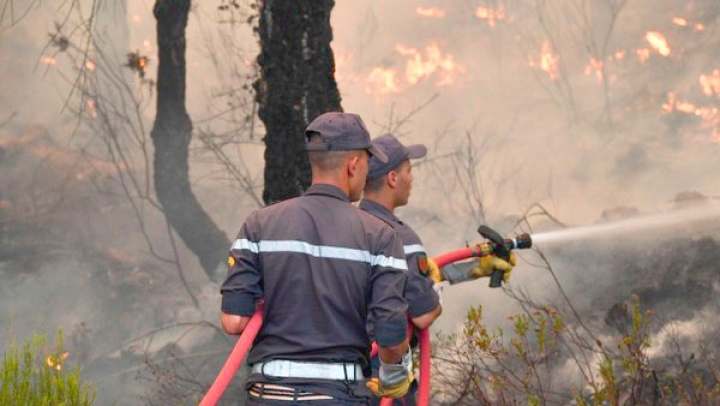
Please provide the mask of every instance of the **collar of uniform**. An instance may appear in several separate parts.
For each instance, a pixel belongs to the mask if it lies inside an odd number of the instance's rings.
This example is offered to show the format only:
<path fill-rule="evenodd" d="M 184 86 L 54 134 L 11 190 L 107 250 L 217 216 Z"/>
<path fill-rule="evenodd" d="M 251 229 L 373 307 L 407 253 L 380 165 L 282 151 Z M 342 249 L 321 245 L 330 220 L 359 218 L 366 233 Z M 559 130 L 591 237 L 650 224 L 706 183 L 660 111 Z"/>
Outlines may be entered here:
<path fill-rule="evenodd" d="M 372 200 L 362 199 L 359 205 L 359 208 L 367 212 L 383 219 L 387 221 L 392 223 L 403 224 L 393 213 L 384 206 Z"/>
<path fill-rule="evenodd" d="M 349 196 L 343 191 L 337 187 L 332 185 L 326 184 L 316 184 L 312 185 L 306 190 L 305 195 L 317 195 L 333 197 L 347 202 L 350 202 Z"/>

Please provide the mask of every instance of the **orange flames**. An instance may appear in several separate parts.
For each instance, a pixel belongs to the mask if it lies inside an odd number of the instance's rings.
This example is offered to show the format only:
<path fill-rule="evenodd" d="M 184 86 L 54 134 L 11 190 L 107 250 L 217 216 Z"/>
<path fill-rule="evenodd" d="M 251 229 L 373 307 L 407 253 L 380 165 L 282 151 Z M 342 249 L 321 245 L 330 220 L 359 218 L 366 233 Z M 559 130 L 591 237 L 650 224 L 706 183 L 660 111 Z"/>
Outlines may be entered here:
<path fill-rule="evenodd" d="M 409 87 L 432 78 L 436 78 L 434 85 L 439 87 L 453 84 L 456 80 L 456 76 L 463 71 L 462 66 L 457 63 L 452 54 L 444 53 L 436 43 L 429 43 L 423 51 L 401 44 L 397 44 L 395 49 L 398 54 L 407 58 L 404 71 L 401 75 L 395 68 L 379 67 L 374 68 L 366 78 L 366 91 L 371 94 L 384 95 L 398 93 Z"/>
<path fill-rule="evenodd" d="M 56 369 L 57 371 L 61 371 L 63 368 L 63 361 L 69 357 L 69 352 L 65 352 L 57 356 L 53 355 L 48 356 L 46 359 L 46 363 L 48 367 Z"/>
<path fill-rule="evenodd" d="M 672 19 L 672 23 L 677 26 L 684 27 L 688 27 L 692 26 L 696 31 L 704 31 L 705 27 L 704 24 L 700 23 L 691 24 L 687 19 L 679 17 L 673 17 Z"/>
<path fill-rule="evenodd" d="M 706 75 L 704 74 L 699 77 L 699 81 L 702 88 L 703 94 L 709 96 L 716 95 L 720 97 L 720 69 L 715 69 L 712 74 Z"/>
<path fill-rule="evenodd" d="M 595 58 L 591 58 L 589 65 L 584 66 L 584 74 L 588 76 L 594 73 L 598 83 L 602 82 L 603 76 L 603 69 L 604 65 L 603 61 L 596 60 Z"/>
<path fill-rule="evenodd" d="M 39 61 L 49 66 L 54 66 L 57 62 L 55 58 L 51 57 L 41 57 Z"/>
<path fill-rule="evenodd" d="M 401 91 L 397 78 L 397 74 L 395 69 L 378 67 L 372 70 L 368 76 L 367 79 L 366 91 L 371 94 L 382 95 L 397 93 Z"/>
<path fill-rule="evenodd" d="M 662 106 L 662 110 L 666 113 L 678 112 L 683 114 L 694 115 L 702 121 L 701 128 L 712 130 L 711 139 L 715 142 L 720 142 L 720 110 L 715 106 L 698 106 L 689 101 L 679 99 L 674 92 L 668 92 L 667 96 L 667 100 Z"/>
<path fill-rule="evenodd" d="M 490 28 L 494 28 L 496 26 L 496 22 L 500 20 L 504 20 L 506 16 L 504 7 L 501 3 L 496 9 L 488 8 L 481 6 L 477 8 L 475 12 L 475 16 L 480 19 L 485 20 Z"/>
<path fill-rule="evenodd" d="M 544 40 L 541 46 L 541 49 L 539 61 L 536 61 L 531 58 L 529 59 L 528 63 L 531 68 L 538 68 L 549 76 L 551 80 L 556 80 L 559 76 L 559 68 L 558 64 L 560 57 L 559 55 L 554 53 L 551 45 L 548 40 Z"/>
<path fill-rule="evenodd" d="M 671 50 L 666 39 L 663 34 L 656 31 L 648 31 L 645 36 L 646 41 L 650 44 L 650 46 L 654 49 L 661 55 L 665 58 L 671 54 Z"/>
<path fill-rule="evenodd" d="M 436 7 L 424 7 L 418 6 L 415 10 L 416 14 L 423 17 L 432 18 L 436 18 L 441 19 L 446 16 L 446 10 Z"/>
<path fill-rule="evenodd" d="M 86 109 L 93 119 L 97 117 L 97 112 L 95 106 L 95 101 L 92 99 L 87 99 L 85 105 L 86 105 Z"/>
<path fill-rule="evenodd" d="M 92 61 L 89 60 L 85 62 L 85 68 L 90 72 L 94 72 L 96 68 L 96 64 Z"/>

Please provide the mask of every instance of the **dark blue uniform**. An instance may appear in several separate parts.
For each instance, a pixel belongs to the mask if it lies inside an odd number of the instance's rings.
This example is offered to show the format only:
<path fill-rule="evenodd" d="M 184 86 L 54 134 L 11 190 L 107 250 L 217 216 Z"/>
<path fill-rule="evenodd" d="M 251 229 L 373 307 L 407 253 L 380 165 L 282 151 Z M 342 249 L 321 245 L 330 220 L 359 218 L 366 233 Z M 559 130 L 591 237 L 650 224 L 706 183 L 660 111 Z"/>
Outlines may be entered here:
<path fill-rule="evenodd" d="M 370 200 L 362 200 L 359 205 L 360 209 L 382 220 L 395 229 L 398 233 L 403 243 L 403 249 L 408 265 L 408 281 L 405 292 L 405 297 L 408 303 L 408 312 L 411 317 L 418 317 L 431 311 L 439 306 L 439 296 L 433 288 L 434 283 L 427 275 L 427 254 L 418 235 L 406 224 L 399 219 L 389 210 L 380 204 Z M 415 393 L 417 389 L 417 380 L 404 398 L 395 400 L 395 405 L 405 405 L 410 406 L 416 404 Z M 375 404 L 379 403 L 376 398 Z"/>
<path fill-rule="evenodd" d="M 326 404 L 363 404 L 367 399 L 363 376 L 357 376 L 357 365 L 367 371 L 370 336 L 382 346 L 398 345 L 405 339 L 407 326 L 407 304 L 404 296 L 408 272 L 401 240 L 392 227 L 352 206 L 346 194 L 338 188 L 328 185 L 313 185 L 303 196 L 272 205 L 252 213 L 246 220 L 231 250 L 229 275 L 221 289 L 223 296 L 222 311 L 231 314 L 250 316 L 256 308 L 258 300 L 263 297 L 265 322 L 248 357 L 248 363 L 254 366 L 254 373 L 247 379 L 251 396 L 261 391 L 267 395 L 260 404 L 271 404 L 274 386 L 257 384 L 276 384 L 295 390 L 293 397 L 325 395 L 334 398 Z M 284 375 L 278 377 L 268 371 L 285 371 L 287 364 L 293 367 L 316 364 L 329 368 L 326 364 L 337 364 L 347 376 L 343 379 L 303 378 Z M 274 369 L 273 360 L 282 360 L 283 366 Z M 322 400 L 301 403 L 320 406 Z M 256 397 L 250 396 L 250 405 L 260 401 Z M 289 405 L 283 399 L 276 404 Z"/>

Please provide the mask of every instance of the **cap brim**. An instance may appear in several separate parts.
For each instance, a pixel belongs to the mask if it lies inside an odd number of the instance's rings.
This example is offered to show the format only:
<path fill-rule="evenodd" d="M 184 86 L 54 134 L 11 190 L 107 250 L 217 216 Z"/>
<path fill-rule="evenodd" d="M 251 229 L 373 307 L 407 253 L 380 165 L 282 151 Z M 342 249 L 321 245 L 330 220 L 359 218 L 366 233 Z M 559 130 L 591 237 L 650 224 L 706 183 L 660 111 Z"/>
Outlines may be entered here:
<path fill-rule="evenodd" d="M 370 145 L 367 149 L 370 154 L 381 162 L 383 163 L 387 163 L 388 162 L 388 158 L 378 147 L 374 145 Z"/>
<path fill-rule="evenodd" d="M 408 159 L 416 159 L 425 157 L 427 153 L 427 149 L 425 145 L 419 144 L 415 144 L 407 147 L 408 151 Z"/>

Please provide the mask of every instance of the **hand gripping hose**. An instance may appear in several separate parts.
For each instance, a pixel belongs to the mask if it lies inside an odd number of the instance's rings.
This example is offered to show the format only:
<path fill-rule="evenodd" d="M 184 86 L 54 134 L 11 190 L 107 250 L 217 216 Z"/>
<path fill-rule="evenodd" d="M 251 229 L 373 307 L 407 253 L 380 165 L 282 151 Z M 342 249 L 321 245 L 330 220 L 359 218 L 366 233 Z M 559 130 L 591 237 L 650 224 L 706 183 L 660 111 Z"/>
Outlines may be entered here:
<path fill-rule="evenodd" d="M 431 356 L 431 344 L 430 340 L 429 329 L 419 329 L 419 346 L 420 354 L 418 400 L 418 406 L 428 406 L 430 397 Z M 441 268 L 451 263 L 474 257 L 480 256 L 481 252 L 472 248 L 466 248 L 449 252 L 434 258 L 434 260 L 440 269 Z M 380 406 L 391 406 L 393 402 L 393 398 L 386 398 L 381 399 Z M 377 353 L 377 345 L 373 343 L 373 349 Z"/>
<path fill-rule="evenodd" d="M 233 378 L 255 339 L 262 325 L 263 319 L 262 306 L 255 311 L 216 379 L 198 406 L 215 406 L 219 401 L 223 393 Z M 429 333 L 428 329 L 420 329 L 419 334 L 420 362 L 419 371 L 419 385 L 418 406 L 429 406 L 430 384 L 430 373 L 431 367 L 430 360 L 431 350 Z M 450 263 L 478 256 L 480 252 L 471 248 L 466 248 L 441 255 L 434 260 L 440 268 Z M 388 406 L 392 405 L 393 398 L 383 398 L 380 406 Z M 373 343 L 370 355 L 377 355 L 377 344 Z"/>

